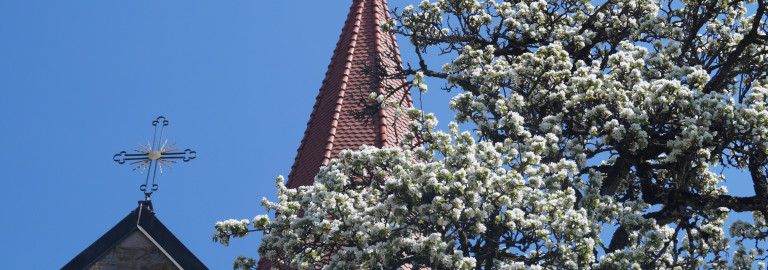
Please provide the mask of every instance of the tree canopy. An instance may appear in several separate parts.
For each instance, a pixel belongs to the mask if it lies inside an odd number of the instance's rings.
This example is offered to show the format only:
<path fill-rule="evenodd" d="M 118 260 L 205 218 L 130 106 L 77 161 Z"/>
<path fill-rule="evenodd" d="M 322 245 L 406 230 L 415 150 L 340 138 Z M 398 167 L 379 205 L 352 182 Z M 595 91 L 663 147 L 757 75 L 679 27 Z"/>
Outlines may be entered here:
<path fill-rule="evenodd" d="M 250 220 L 218 222 L 214 239 L 224 243 L 255 230 L 265 232 L 258 255 L 295 268 L 391 269 L 401 267 L 443 269 L 620 269 L 765 268 L 768 207 L 768 39 L 765 1 L 691 0 L 524 1 L 426 0 L 416 6 L 393 10 L 393 19 L 381 27 L 405 37 L 416 47 L 417 59 L 382 76 L 409 77 L 407 86 L 426 91 L 425 76 L 445 79 L 446 89 L 457 95 L 449 102 L 457 120 L 446 131 L 436 130 L 436 116 L 414 109 L 400 112 L 414 121 L 400 148 L 381 149 L 369 147 L 346 151 L 319 171 L 314 185 L 289 190 L 277 178 L 278 202 L 262 201 L 269 213 L 278 213 L 271 221 L 265 214 Z M 753 187 L 753 195 L 732 195 L 725 184 Z M 451 63 L 430 63 L 427 52 L 453 56 Z M 734 212 L 752 213 L 750 220 L 727 221 Z M 395 105 L 372 93 L 377 108 Z M 743 177 L 727 179 L 722 170 L 743 171 Z M 238 258 L 237 267 L 252 268 L 254 260 Z M 473 132 L 459 130 L 461 122 L 471 127 Z"/>

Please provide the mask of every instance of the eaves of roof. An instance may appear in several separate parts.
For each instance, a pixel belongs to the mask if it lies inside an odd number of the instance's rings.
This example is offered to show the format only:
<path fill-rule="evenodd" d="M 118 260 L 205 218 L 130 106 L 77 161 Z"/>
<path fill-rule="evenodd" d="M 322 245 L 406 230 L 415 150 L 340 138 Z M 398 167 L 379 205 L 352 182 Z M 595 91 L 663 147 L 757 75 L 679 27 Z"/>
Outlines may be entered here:
<path fill-rule="evenodd" d="M 171 233 L 160 221 L 155 215 L 150 201 L 146 201 L 139 201 L 139 206 L 97 240 L 63 267 L 62 270 L 79 270 L 86 269 L 133 232 L 138 230 L 146 237 L 175 264 L 178 269 L 200 269 L 207 270 L 208 268 Z"/>

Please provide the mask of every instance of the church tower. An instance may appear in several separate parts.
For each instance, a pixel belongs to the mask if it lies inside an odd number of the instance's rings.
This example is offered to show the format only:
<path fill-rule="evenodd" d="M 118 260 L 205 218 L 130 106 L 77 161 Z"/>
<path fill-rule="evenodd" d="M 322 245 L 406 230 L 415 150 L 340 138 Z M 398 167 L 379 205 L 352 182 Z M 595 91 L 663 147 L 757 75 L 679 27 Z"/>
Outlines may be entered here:
<path fill-rule="evenodd" d="M 382 147 L 396 147 L 407 129 L 407 119 L 403 117 L 395 118 L 395 108 L 382 110 L 367 123 L 354 117 L 353 113 L 363 110 L 364 104 L 359 103 L 361 98 L 367 98 L 372 92 L 383 93 L 385 86 L 395 87 L 404 83 L 404 79 L 378 81 L 363 70 L 379 63 L 385 67 L 390 67 L 401 64 L 396 40 L 393 34 L 382 31 L 380 24 L 390 19 L 386 0 L 354 0 L 347 18 L 318 95 L 303 138 L 286 184 L 289 189 L 312 184 L 320 167 L 328 164 L 329 159 L 336 158 L 343 149 L 357 149 L 363 145 Z M 413 107 L 409 91 L 405 89 L 392 96 L 388 100 L 403 100 L 402 107 Z"/>
<path fill-rule="evenodd" d="M 384 94 L 387 87 L 393 88 L 404 84 L 405 78 L 380 80 L 365 71 L 378 65 L 388 71 L 394 70 L 401 62 L 396 40 L 393 34 L 382 31 L 380 24 L 390 19 L 386 0 L 353 0 L 350 10 L 318 94 L 303 138 L 287 181 L 286 186 L 290 188 L 313 184 L 314 178 L 321 166 L 327 165 L 330 159 L 336 158 L 341 151 L 347 149 L 357 149 L 363 145 L 382 147 L 396 147 L 407 130 L 407 117 L 395 117 L 395 108 L 382 109 L 368 121 L 356 119 L 353 113 L 362 111 L 366 104 L 360 102 L 362 98 L 366 98 L 373 92 Z M 408 89 L 401 89 L 387 99 L 390 101 L 398 101 L 404 109 L 412 107 L 412 101 Z M 263 258 L 259 261 L 257 269 L 270 269 L 272 262 Z"/>

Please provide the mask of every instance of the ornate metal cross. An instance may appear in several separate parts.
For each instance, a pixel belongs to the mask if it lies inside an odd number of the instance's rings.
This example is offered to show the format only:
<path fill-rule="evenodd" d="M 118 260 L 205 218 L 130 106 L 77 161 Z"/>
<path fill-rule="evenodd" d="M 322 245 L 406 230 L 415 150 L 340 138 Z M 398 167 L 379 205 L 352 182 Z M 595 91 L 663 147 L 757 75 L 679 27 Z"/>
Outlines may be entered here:
<path fill-rule="evenodd" d="M 160 116 L 151 123 L 156 128 L 152 140 L 146 147 L 139 142 L 139 146 L 144 150 L 132 150 L 139 153 L 128 154 L 125 150 L 113 156 L 113 160 L 123 165 L 126 161 L 136 160 L 128 164 L 132 165 L 137 164 L 132 170 L 142 169 L 141 174 L 146 170 L 148 172 L 145 184 L 140 186 L 140 190 L 144 192 L 146 201 L 150 196 L 154 191 L 158 190 L 158 186 L 155 182 L 155 177 L 159 166 L 161 174 L 162 172 L 162 164 L 171 168 L 170 163 L 176 163 L 175 159 L 182 159 L 185 163 L 196 158 L 196 152 L 189 149 L 179 152 L 173 152 L 180 148 L 171 149 L 176 143 L 171 144 L 166 146 L 167 140 L 160 146 L 162 140 L 164 129 L 169 123 L 164 116 Z M 159 131 L 158 137 L 158 124 L 161 124 Z M 151 187 L 150 184 L 150 177 L 151 179 Z"/>

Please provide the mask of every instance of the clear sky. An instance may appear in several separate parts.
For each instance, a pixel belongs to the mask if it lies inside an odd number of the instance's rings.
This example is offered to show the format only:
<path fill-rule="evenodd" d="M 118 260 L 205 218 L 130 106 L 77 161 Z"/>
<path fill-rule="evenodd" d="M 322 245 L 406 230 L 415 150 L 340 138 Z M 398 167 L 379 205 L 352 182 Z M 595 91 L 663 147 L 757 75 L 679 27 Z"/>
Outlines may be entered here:
<path fill-rule="evenodd" d="M 275 198 L 274 177 L 288 174 L 350 5 L 352 1 L 257 1 L 253 0 L 211 1 L 102 1 L 0 0 L 0 175 L 2 208 L 0 254 L 3 269 L 59 269 L 92 243 L 135 208 L 144 195 L 139 189 L 145 176 L 111 160 L 113 155 L 123 150 L 132 150 L 152 137 L 151 121 L 163 114 L 170 122 L 165 133 L 170 142 L 198 151 L 198 158 L 171 168 L 157 178 L 160 189 L 152 197 L 158 218 L 211 269 L 230 269 L 236 255 L 257 256 L 258 236 L 234 240 L 229 248 L 211 241 L 214 222 L 230 218 L 249 218 L 265 212 L 260 205 L 261 197 Z M 414 0 L 389 0 L 390 8 L 418 2 Z M 431 103 L 444 110 L 448 105 L 444 100 Z M 401 40 L 406 59 L 410 48 Z"/>

